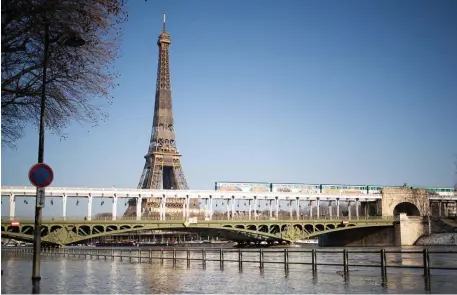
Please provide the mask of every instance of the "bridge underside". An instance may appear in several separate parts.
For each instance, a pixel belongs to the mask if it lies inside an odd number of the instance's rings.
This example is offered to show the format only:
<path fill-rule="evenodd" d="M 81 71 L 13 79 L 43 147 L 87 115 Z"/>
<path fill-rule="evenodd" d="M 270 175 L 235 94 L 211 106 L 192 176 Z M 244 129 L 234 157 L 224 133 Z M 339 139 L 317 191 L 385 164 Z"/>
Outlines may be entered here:
<path fill-rule="evenodd" d="M 127 224 L 122 222 L 110 221 L 105 222 L 95 221 L 90 222 L 68 221 L 57 223 L 44 223 L 41 228 L 42 243 L 49 243 L 61 245 L 67 245 L 75 243 L 80 243 L 88 239 L 117 234 L 153 230 L 159 230 L 191 232 L 239 242 L 245 242 L 266 241 L 291 242 L 295 240 L 309 238 L 336 231 L 379 226 L 391 226 L 394 222 L 385 220 L 362 220 L 345 224 L 337 221 L 317 221 L 299 222 L 295 221 L 257 222 L 236 222 L 231 223 L 216 221 L 203 222 L 196 224 L 188 224 L 180 222 L 140 222 Z M 32 242 L 34 230 L 33 221 L 29 222 L 21 222 L 21 226 L 14 226 L 7 224 L 1 224 L 1 230 L 2 237 L 12 238 Z"/>

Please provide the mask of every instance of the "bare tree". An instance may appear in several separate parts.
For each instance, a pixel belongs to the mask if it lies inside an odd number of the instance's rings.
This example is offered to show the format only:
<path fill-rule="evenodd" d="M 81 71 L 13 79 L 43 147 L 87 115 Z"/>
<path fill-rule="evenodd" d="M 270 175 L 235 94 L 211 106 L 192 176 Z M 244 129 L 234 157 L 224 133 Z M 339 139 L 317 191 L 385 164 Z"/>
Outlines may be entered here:
<path fill-rule="evenodd" d="M 121 25 L 127 17 L 123 0 L 2 0 L 1 73 L 1 107 L 2 145 L 13 145 L 16 140 L 22 136 L 24 127 L 28 124 L 38 124 L 39 120 L 44 52 L 44 38 L 45 27 L 49 27 L 49 48 L 46 87 L 47 98 L 46 113 L 46 127 L 52 131 L 59 134 L 72 120 L 89 122 L 96 124 L 108 116 L 102 109 L 103 104 L 112 102 L 110 91 L 116 84 L 117 75 L 113 70 L 112 64 L 118 56 L 119 40 L 121 33 Z M 77 48 L 67 47 L 66 40 L 77 37 L 85 40 L 85 45 Z"/>

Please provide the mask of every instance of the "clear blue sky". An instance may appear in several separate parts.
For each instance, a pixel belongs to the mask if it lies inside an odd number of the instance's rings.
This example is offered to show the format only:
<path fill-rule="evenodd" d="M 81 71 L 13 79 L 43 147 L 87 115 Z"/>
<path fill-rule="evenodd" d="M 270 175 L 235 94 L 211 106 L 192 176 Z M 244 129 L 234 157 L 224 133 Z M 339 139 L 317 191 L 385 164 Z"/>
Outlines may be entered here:
<path fill-rule="evenodd" d="M 47 133 L 45 160 L 56 171 L 53 186 L 97 187 L 136 187 L 142 171 L 151 131 L 157 63 L 157 37 L 161 29 L 162 13 L 167 12 L 167 28 L 172 37 L 171 62 L 173 99 L 178 148 L 183 155 L 183 168 L 192 189 L 211 189 L 218 180 L 243 181 L 327 183 L 399 185 L 406 183 L 421 186 L 452 186 L 454 182 L 454 154 L 457 150 L 457 1 L 335 1 L 240 1 L 143 1 L 128 1 L 129 21 L 125 24 L 121 58 L 116 65 L 122 75 L 118 88 L 114 91 L 115 103 L 107 108 L 111 119 L 97 127 L 75 124 L 67 130 L 68 138 L 62 141 L 54 135 Z M 27 176 L 28 169 L 37 159 L 37 131 L 30 128 L 15 150 L 2 148 L 2 185 L 30 185 Z M 32 206 L 18 203 L 19 212 L 28 212 Z M 9 207 L 3 198 L 2 216 Z M 44 210 L 54 210 L 59 201 Z M 102 209 L 96 204 L 94 212 Z"/>

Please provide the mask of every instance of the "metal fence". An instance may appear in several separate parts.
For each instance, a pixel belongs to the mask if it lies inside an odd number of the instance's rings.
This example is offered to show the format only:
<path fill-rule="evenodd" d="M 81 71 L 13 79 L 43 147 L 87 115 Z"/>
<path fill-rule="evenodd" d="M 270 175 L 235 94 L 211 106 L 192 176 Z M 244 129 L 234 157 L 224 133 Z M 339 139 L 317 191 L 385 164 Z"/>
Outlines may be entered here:
<path fill-rule="evenodd" d="M 222 270 L 225 264 L 236 264 L 241 270 L 244 264 L 257 264 L 261 270 L 268 264 L 282 265 L 287 272 L 292 265 L 310 265 L 313 272 L 317 271 L 318 266 L 323 267 L 328 266 L 341 267 L 344 274 L 348 274 L 351 267 L 379 268 L 382 278 L 387 277 L 387 268 L 401 268 L 422 269 L 425 278 L 430 277 L 432 270 L 457 270 L 457 251 L 432 251 L 427 249 L 419 250 L 387 250 L 383 249 L 375 250 L 330 250 L 278 248 L 263 249 L 221 248 L 151 248 L 147 249 L 135 248 L 124 249 L 116 248 L 85 248 L 81 249 L 61 248 L 42 248 L 42 255 L 47 256 L 74 257 L 85 259 L 110 260 L 118 259 L 124 261 L 143 263 L 150 263 L 159 260 L 161 264 L 171 260 L 174 267 L 180 261 L 186 261 L 188 269 L 193 261 L 199 261 L 204 269 L 208 262 L 218 262 Z M 420 263 L 412 263 L 408 264 L 394 263 L 386 258 L 388 254 L 415 255 L 420 255 Z M 27 247 L 2 247 L 1 251 L 5 253 L 32 255 L 34 249 Z M 453 259 L 446 259 L 448 265 L 432 265 L 430 257 L 441 254 L 451 255 Z M 361 259 L 361 255 L 373 255 L 378 258 L 368 261 Z"/>

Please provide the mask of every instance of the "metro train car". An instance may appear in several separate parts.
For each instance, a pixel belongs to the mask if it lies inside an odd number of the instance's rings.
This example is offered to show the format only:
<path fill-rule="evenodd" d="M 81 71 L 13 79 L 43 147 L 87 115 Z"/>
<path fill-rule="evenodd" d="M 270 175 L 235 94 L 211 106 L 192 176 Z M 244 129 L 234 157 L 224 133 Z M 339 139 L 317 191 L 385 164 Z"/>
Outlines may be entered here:
<path fill-rule="evenodd" d="M 290 192 L 294 193 L 313 194 L 319 194 L 320 192 L 320 184 L 313 184 L 293 183 L 272 183 L 271 186 L 271 192 Z"/>
<path fill-rule="evenodd" d="M 381 194 L 381 192 L 383 188 L 383 186 L 374 185 L 370 185 L 368 186 L 367 187 L 367 193 L 370 194 Z"/>
<path fill-rule="evenodd" d="M 401 186 L 387 186 L 373 185 L 369 185 L 367 186 L 368 194 L 381 194 L 383 188 L 398 188 Z"/>
<path fill-rule="evenodd" d="M 324 194 L 331 194 L 352 195 L 361 195 L 366 194 L 368 193 L 368 189 L 366 185 L 354 185 L 334 184 L 322 184 L 321 187 L 321 193 Z"/>
<path fill-rule="evenodd" d="M 455 194 L 455 189 L 453 188 L 449 188 L 450 187 L 446 188 L 426 188 L 426 189 L 428 192 L 442 196 L 454 196 Z"/>
<path fill-rule="evenodd" d="M 216 190 L 230 191 L 231 190 L 241 191 L 286 192 L 312 194 L 328 194 L 351 195 L 381 194 L 383 188 L 397 188 L 402 186 L 361 185 L 331 184 L 315 184 L 293 183 L 263 183 L 241 182 L 215 182 Z M 453 196 L 457 195 L 456 189 L 452 187 L 442 188 L 425 188 L 428 192 L 443 196 Z M 413 189 L 421 189 L 418 187 L 410 187 Z"/>
<path fill-rule="evenodd" d="M 454 196 L 455 194 L 456 193 L 454 188 L 431 188 L 427 189 L 430 192 L 432 192 L 436 193 L 441 196 Z"/>

